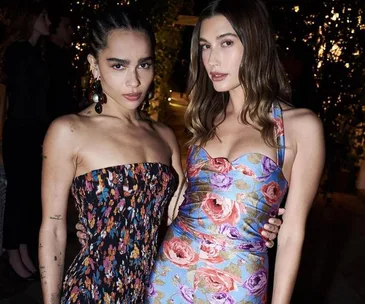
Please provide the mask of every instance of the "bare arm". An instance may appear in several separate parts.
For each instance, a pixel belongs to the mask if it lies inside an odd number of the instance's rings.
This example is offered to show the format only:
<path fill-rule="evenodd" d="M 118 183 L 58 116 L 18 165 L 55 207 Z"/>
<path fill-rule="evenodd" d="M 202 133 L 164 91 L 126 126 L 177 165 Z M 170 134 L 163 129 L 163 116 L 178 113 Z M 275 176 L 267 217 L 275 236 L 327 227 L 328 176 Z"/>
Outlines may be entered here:
<path fill-rule="evenodd" d="M 175 135 L 171 129 L 165 127 L 164 133 L 163 135 L 169 146 L 172 152 L 172 166 L 178 176 L 179 184 L 168 206 L 168 220 L 167 224 L 170 225 L 177 215 L 179 207 L 183 200 L 183 196 L 185 192 L 186 186 L 185 178 L 182 167 L 181 160 L 181 156 L 179 144 L 177 140 Z"/>
<path fill-rule="evenodd" d="M 184 199 L 184 195 L 187 187 L 186 182 L 184 174 L 183 176 L 179 181 L 179 185 L 176 191 L 169 204 L 168 209 L 168 221 L 167 223 L 169 226 L 176 217 L 178 213 L 179 207 L 182 203 Z"/>
<path fill-rule="evenodd" d="M 63 274 L 65 251 L 67 237 L 66 224 L 66 216 L 68 196 L 75 170 L 73 163 L 73 158 L 71 149 L 73 141 L 69 125 L 70 125 L 66 118 L 61 118 L 52 123 L 47 133 L 43 147 L 42 191 L 42 223 L 39 238 L 39 256 L 41 280 L 44 304 L 59 304 Z"/>
<path fill-rule="evenodd" d="M 293 164 L 291 176 L 291 183 L 286 204 L 286 211 L 283 217 L 284 221 L 280 229 L 274 277 L 274 287 L 272 304 L 289 304 L 294 286 L 300 261 L 300 257 L 305 233 L 305 226 L 307 217 L 318 188 L 324 164 L 324 143 L 322 125 L 319 119 L 313 114 L 308 111 L 296 121 L 296 136 L 297 152 Z"/>

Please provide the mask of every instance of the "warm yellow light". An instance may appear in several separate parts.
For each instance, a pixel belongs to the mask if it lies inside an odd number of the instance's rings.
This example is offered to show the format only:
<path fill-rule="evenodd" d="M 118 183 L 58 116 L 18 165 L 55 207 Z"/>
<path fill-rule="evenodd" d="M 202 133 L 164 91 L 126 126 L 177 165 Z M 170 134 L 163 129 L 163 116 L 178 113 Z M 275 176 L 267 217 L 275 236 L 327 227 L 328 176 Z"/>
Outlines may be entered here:
<path fill-rule="evenodd" d="M 339 19 L 339 13 L 334 13 L 332 17 L 330 18 L 334 21 L 337 21 L 335 20 Z"/>
<path fill-rule="evenodd" d="M 334 44 L 331 49 L 330 52 L 333 56 L 337 57 L 337 58 L 341 56 L 342 52 L 342 50 L 338 44 Z"/>
<path fill-rule="evenodd" d="M 294 6 L 293 10 L 296 12 L 299 12 L 300 8 L 300 6 Z"/>

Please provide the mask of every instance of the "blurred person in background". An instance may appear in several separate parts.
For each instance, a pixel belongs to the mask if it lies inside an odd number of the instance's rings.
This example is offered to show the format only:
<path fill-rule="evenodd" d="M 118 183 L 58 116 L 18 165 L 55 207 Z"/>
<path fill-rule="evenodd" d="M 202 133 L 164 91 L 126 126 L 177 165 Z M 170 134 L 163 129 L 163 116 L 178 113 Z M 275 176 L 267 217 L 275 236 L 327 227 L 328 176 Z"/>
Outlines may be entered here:
<path fill-rule="evenodd" d="M 69 48 L 71 44 L 72 36 L 74 32 L 72 26 L 72 21 L 66 6 L 54 4 L 53 2 L 48 11 L 51 23 L 49 36 L 46 45 L 46 60 L 50 76 L 50 87 L 48 97 L 48 103 L 47 107 L 50 118 L 51 121 L 60 116 L 70 114 L 77 111 L 77 104 L 74 97 L 73 90 L 75 83 L 75 75 L 72 63 L 72 55 Z"/>
<path fill-rule="evenodd" d="M 4 234 L 3 244 L 9 256 L 9 271 L 19 279 L 28 280 L 34 279 L 37 273 L 37 268 L 31 258 L 32 253 L 28 248 L 33 246 L 35 252 L 41 217 L 41 207 L 40 190 L 42 157 L 41 152 L 42 143 L 49 120 L 46 109 L 49 78 L 47 66 L 44 59 L 44 49 L 39 37 L 49 35 L 49 28 L 50 24 L 45 1 L 27 1 L 23 3 L 14 3 L 15 13 L 6 31 L 1 51 L 1 60 L 0 65 L 2 78 L 6 86 L 8 102 L 3 132 L 3 155 L 4 165 L 7 181 L 6 202 L 4 218 Z"/>

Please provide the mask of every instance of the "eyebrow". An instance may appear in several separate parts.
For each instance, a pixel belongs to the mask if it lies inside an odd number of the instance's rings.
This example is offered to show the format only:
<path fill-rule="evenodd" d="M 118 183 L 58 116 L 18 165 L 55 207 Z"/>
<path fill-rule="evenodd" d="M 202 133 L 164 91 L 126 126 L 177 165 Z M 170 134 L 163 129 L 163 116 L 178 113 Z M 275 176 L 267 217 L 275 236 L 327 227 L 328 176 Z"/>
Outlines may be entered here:
<path fill-rule="evenodd" d="M 114 62 L 125 66 L 130 64 L 131 61 L 126 59 L 114 58 L 107 58 L 107 61 L 110 62 Z M 152 61 L 155 59 L 151 56 L 143 58 L 142 58 L 138 60 L 138 64 L 140 64 L 148 61 Z"/>
<path fill-rule="evenodd" d="M 238 36 L 236 34 L 232 33 L 226 33 L 222 34 L 216 37 L 217 40 L 221 39 L 228 36 L 232 36 L 236 38 L 238 38 Z M 200 37 L 199 40 L 200 41 L 209 42 L 204 38 Z"/>

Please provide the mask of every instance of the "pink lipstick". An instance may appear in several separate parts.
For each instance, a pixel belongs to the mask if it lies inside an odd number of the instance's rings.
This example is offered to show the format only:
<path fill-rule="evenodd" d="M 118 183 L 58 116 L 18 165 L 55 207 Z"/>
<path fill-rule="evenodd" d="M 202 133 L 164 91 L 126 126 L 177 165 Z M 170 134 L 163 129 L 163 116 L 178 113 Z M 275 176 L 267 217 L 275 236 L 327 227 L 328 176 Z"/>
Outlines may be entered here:
<path fill-rule="evenodd" d="M 221 81 L 225 79 L 228 74 L 213 72 L 210 73 L 212 81 L 216 82 L 217 81 Z"/>
<path fill-rule="evenodd" d="M 140 93 L 132 93 L 130 94 L 123 94 L 123 95 L 127 100 L 131 101 L 135 101 L 139 100 L 142 94 Z"/>

